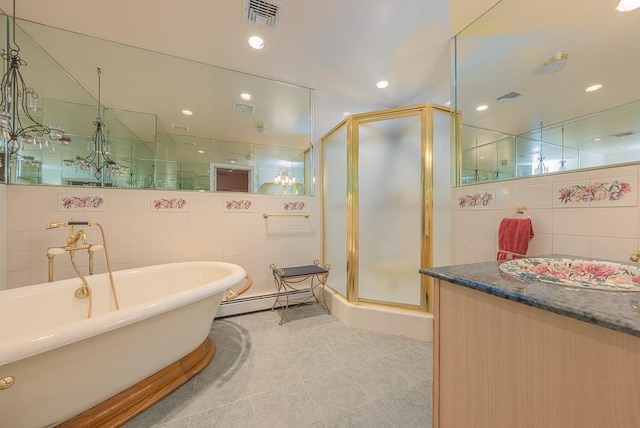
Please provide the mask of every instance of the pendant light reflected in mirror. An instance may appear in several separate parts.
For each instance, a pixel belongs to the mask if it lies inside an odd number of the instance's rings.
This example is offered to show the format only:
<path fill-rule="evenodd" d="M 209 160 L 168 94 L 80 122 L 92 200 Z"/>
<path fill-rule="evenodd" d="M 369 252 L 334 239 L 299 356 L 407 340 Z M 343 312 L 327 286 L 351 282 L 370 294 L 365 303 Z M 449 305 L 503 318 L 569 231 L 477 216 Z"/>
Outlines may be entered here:
<path fill-rule="evenodd" d="M 567 169 L 566 165 L 566 161 L 564 155 L 564 125 L 562 125 L 561 132 L 561 155 L 560 166 L 559 170 L 561 171 L 565 171 Z"/>
<path fill-rule="evenodd" d="M 479 178 L 478 161 L 478 142 L 476 137 L 475 146 L 475 161 L 474 178 L 474 182 L 479 182 Z"/>
<path fill-rule="evenodd" d="M 499 179 L 500 177 L 499 162 L 499 149 L 497 141 L 496 144 L 496 166 L 495 175 L 495 179 Z"/>
<path fill-rule="evenodd" d="M 543 174 L 548 172 L 548 168 L 544 163 L 545 155 L 544 157 L 543 150 L 543 140 L 542 136 L 543 128 L 543 124 L 544 123 L 540 122 L 540 149 L 538 153 L 538 158 L 537 156 L 538 163 L 534 171 L 535 174 Z"/>

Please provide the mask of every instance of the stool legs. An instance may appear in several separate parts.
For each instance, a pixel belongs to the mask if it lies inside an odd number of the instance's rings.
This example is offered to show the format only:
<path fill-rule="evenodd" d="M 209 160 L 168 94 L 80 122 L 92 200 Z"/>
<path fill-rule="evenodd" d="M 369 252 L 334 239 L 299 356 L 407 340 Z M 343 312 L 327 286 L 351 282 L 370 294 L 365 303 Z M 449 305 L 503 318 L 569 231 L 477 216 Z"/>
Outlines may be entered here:
<path fill-rule="evenodd" d="M 269 266 L 272 271 L 276 290 L 276 298 L 272 307 L 272 311 L 281 308 L 279 325 L 283 324 L 288 310 L 291 303 L 295 303 L 295 306 L 307 302 L 312 298 L 310 296 L 299 301 L 291 302 L 289 294 L 309 290 L 317 303 L 322 305 L 327 313 L 331 313 L 326 303 L 325 294 L 325 287 L 328 276 L 328 270 L 318 274 L 317 269 L 312 273 L 300 273 L 295 275 L 291 275 L 291 270 L 285 277 L 285 269 L 279 268 L 273 263 Z M 308 279 L 312 279 L 309 288 L 296 285 Z M 318 287 L 319 289 L 320 298 L 315 292 Z M 319 265 L 314 261 L 315 265 L 311 267 Z"/>

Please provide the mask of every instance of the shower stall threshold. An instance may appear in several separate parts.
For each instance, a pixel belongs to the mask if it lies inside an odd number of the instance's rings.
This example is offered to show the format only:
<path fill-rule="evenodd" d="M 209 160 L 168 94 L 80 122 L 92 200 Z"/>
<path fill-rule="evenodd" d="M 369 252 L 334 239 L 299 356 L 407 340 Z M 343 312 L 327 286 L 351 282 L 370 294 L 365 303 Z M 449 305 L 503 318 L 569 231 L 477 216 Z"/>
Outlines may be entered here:
<path fill-rule="evenodd" d="M 327 287 L 325 291 L 326 302 L 333 315 L 344 324 L 350 327 L 357 328 L 406 337 L 429 342 L 433 342 L 433 315 L 416 311 L 373 304 L 354 304 L 348 301 L 334 290 Z"/>

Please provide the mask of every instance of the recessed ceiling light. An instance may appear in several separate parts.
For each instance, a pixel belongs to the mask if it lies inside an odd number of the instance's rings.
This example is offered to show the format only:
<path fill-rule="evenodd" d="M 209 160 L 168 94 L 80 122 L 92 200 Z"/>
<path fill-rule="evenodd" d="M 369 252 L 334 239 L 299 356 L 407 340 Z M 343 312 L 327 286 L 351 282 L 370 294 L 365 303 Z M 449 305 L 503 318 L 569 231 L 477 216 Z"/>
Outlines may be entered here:
<path fill-rule="evenodd" d="M 388 87 L 389 83 L 388 81 L 383 80 L 376 83 L 376 87 L 380 89 L 384 89 L 384 88 Z"/>
<path fill-rule="evenodd" d="M 595 138 L 591 141 L 596 142 L 602 141 L 601 140 L 601 138 Z"/>
<path fill-rule="evenodd" d="M 248 101 L 252 100 L 252 95 L 248 93 L 241 93 L 240 96 L 242 100 Z"/>
<path fill-rule="evenodd" d="M 484 111 L 488 109 L 488 105 L 480 105 L 475 109 L 478 111 Z"/>
<path fill-rule="evenodd" d="M 640 0 L 620 0 L 619 4 L 618 5 L 615 9 L 620 12 L 627 12 L 640 8 Z"/>
<path fill-rule="evenodd" d="M 598 90 L 602 88 L 604 86 L 601 84 L 595 84 L 590 86 L 585 89 L 585 92 L 593 92 Z"/>
<path fill-rule="evenodd" d="M 187 116 L 189 116 L 193 115 L 193 112 L 192 111 L 187 109 L 183 109 L 182 111 L 182 115 L 183 114 Z"/>
<path fill-rule="evenodd" d="M 202 150 L 198 150 L 197 153 L 202 154 L 204 154 L 206 152 Z"/>
<path fill-rule="evenodd" d="M 261 38 L 257 36 L 251 36 L 248 40 L 249 45 L 253 48 L 259 50 L 265 48 L 266 44 L 264 40 Z"/>

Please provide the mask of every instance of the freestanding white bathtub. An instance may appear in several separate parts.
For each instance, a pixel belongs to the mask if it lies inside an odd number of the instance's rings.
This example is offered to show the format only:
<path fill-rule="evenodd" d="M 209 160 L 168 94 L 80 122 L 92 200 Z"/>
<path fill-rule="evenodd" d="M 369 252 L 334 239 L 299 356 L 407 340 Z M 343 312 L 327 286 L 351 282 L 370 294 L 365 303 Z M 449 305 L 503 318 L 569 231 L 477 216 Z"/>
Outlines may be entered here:
<path fill-rule="evenodd" d="M 83 284 L 78 278 L 0 291 L 0 389 L 0 421 L 0 427 L 54 427 L 65 422 L 70 426 L 117 426 L 164 397 L 205 367 L 213 357 L 215 346 L 208 336 L 219 304 L 230 288 L 250 279 L 239 265 L 220 262 L 183 262 L 113 272 L 120 309 L 116 312 L 107 273 L 87 277 L 93 293 L 92 318 L 87 318 L 87 299 L 74 298 L 74 291 Z"/>

